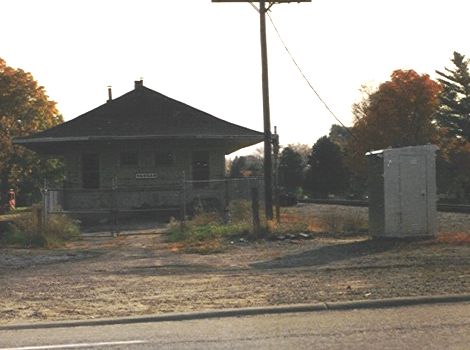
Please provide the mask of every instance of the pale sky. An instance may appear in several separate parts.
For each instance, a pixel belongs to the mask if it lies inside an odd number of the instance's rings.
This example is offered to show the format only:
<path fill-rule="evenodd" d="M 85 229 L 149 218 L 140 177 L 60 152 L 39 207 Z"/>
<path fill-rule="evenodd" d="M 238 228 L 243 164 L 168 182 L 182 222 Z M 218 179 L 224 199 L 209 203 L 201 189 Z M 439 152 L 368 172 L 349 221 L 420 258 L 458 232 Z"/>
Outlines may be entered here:
<path fill-rule="evenodd" d="M 212 3 L 206 0 L 0 0 L 0 56 L 11 66 L 30 71 L 51 97 L 67 121 L 106 102 L 107 86 L 112 85 L 114 98 L 133 89 L 135 80 L 143 78 L 145 86 L 228 121 L 261 131 L 263 127 L 261 85 L 259 16 L 249 3 Z M 399 0 L 389 1 L 367 0 L 314 0 L 310 3 L 279 4 L 272 7 L 271 15 L 291 52 L 313 85 L 345 125 L 351 125 L 351 106 L 360 96 L 358 90 L 362 84 L 377 84 L 386 80 L 394 69 L 412 69 L 435 77 L 435 70 L 451 66 L 450 59 L 454 50 L 470 57 L 470 35 L 469 26 L 470 0 Z M 298 143 L 312 144 L 320 137 L 328 133 L 330 126 L 336 122 L 311 91 L 293 64 L 268 21 L 268 40 L 271 112 L 271 124 L 278 127 L 281 144 Z"/>

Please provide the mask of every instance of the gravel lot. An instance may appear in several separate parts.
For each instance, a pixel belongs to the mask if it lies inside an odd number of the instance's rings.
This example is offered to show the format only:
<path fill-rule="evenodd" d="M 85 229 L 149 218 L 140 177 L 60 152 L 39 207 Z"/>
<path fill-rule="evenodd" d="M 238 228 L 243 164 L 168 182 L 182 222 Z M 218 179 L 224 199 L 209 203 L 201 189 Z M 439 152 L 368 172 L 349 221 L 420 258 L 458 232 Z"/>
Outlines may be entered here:
<path fill-rule="evenodd" d="M 84 319 L 227 308 L 346 300 L 375 299 L 385 297 L 470 293 L 470 245 L 442 243 L 436 240 L 414 242 L 392 241 L 372 241 L 367 236 L 353 235 L 345 236 L 321 233 L 307 240 L 263 241 L 252 243 L 235 241 L 225 252 L 211 255 L 182 254 L 174 245 L 165 242 L 162 234 L 109 237 L 89 237 L 60 250 L 32 250 L 0 249 L 0 323 L 74 319 Z M 367 209 L 336 206 L 302 205 L 290 210 L 305 216 L 337 214 L 346 212 L 356 216 L 367 216 Z M 470 232 L 470 215 L 462 214 L 439 213 L 440 232 Z"/>

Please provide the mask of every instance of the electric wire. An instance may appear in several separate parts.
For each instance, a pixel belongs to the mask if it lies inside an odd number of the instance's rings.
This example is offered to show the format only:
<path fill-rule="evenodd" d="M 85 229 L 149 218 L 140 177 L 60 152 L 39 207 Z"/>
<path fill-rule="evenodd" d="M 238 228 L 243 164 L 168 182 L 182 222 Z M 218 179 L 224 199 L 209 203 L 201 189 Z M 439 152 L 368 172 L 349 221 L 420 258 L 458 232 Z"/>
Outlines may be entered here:
<path fill-rule="evenodd" d="M 341 126 L 358 142 L 356 135 L 347 127 L 341 121 L 322 98 L 311 83 L 297 62 L 295 58 L 290 51 L 282 37 L 278 29 L 269 13 L 266 13 L 276 33 L 278 38 L 288 54 L 294 64 L 310 88 L 316 96 L 328 111 Z M 251 4 L 256 8 L 251 2 Z"/>

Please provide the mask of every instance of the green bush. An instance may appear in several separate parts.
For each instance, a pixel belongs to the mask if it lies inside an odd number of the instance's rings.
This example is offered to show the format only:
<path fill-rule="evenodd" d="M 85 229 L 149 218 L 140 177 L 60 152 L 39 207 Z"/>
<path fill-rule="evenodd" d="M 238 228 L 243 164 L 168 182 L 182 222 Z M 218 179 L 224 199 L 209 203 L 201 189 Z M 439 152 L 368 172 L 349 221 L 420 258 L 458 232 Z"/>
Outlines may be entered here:
<path fill-rule="evenodd" d="M 183 224 L 174 220 L 170 224 L 170 228 L 167 237 L 167 242 L 183 242 L 192 243 L 208 241 L 221 238 L 231 235 L 243 233 L 248 233 L 250 229 L 249 225 L 243 222 L 224 224 L 220 217 L 213 213 L 202 213 L 197 215 L 191 220 L 187 221 Z"/>
<path fill-rule="evenodd" d="M 252 219 L 252 211 L 251 202 L 247 200 L 237 200 L 231 202 L 229 206 L 230 220 L 235 223 L 251 223 Z"/>
<path fill-rule="evenodd" d="M 76 221 L 65 215 L 57 215 L 57 214 L 49 217 L 47 224 L 44 230 L 44 234 L 47 241 L 48 246 L 60 245 L 67 241 L 75 240 L 79 239 L 80 235 L 80 229 L 76 222 Z"/>
<path fill-rule="evenodd" d="M 43 247 L 47 245 L 47 241 L 44 236 L 44 235 L 40 233 L 36 233 L 26 232 L 21 229 L 15 224 L 10 224 L 9 228 L 7 231 L 5 236 L 2 241 L 2 245 L 9 246 L 17 246 L 26 248 L 39 247 Z"/>
<path fill-rule="evenodd" d="M 41 227 L 40 218 L 37 208 L 31 212 L 25 213 L 18 216 L 9 224 L 5 234 L 0 243 L 3 245 L 10 245 L 28 248 L 35 247 L 48 247 L 50 248 L 62 245 L 66 241 L 78 239 L 80 235 L 80 230 L 77 224 L 71 219 L 64 215 L 54 215 L 49 217 L 46 225 Z"/>

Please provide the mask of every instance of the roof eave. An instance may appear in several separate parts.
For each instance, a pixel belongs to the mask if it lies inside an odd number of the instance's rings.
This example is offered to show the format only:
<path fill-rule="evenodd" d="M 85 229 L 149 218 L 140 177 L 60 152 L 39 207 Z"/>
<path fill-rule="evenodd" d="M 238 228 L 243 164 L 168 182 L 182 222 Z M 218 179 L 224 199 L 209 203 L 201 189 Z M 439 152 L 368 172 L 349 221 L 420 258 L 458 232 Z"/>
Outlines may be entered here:
<path fill-rule="evenodd" d="M 138 140 L 156 140 L 160 139 L 164 140 L 177 139 L 221 139 L 244 140 L 259 140 L 260 143 L 263 139 L 263 134 L 257 135 L 148 135 L 126 136 L 84 136 L 62 137 L 51 137 L 29 138 L 17 138 L 13 140 L 14 144 L 22 145 L 42 143 L 76 142 L 91 141 L 115 141 Z"/>

